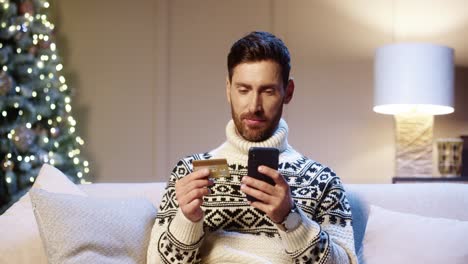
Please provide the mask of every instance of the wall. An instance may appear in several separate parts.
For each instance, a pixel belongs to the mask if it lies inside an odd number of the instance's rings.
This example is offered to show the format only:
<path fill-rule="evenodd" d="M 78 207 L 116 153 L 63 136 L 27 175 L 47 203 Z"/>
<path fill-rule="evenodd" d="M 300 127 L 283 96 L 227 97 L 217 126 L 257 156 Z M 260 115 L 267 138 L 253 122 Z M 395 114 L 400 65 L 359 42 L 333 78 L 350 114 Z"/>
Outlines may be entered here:
<path fill-rule="evenodd" d="M 124 1 L 61 0 L 51 3 L 55 6 L 54 15 L 59 37 L 58 46 L 64 56 L 64 63 L 70 82 L 77 92 L 73 105 L 79 129 L 87 143 L 87 151 L 97 182 L 132 182 L 166 180 L 173 165 L 179 158 L 191 153 L 210 150 L 225 140 L 224 128 L 231 115 L 225 97 L 226 56 L 232 42 L 251 30 L 268 30 L 281 37 L 287 43 L 292 55 L 292 73 L 297 87 L 292 103 L 286 107 L 284 115 L 290 127 L 290 143 L 301 152 L 334 168 L 346 183 L 389 183 L 393 175 L 394 161 L 394 126 L 392 117 L 377 114 L 372 111 L 373 97 L 373 54 L 376 48 L 384 44 L 400 41 L 428 41 L 455 47 L 457 70 L 457 89 L 456 114 L 435 118 L 435 137 L 454 137 L 468 133 L 467 84 L 468 47 L 464 38 L 468 33 L 468 15 L 463 13 L 464 1 L 380 0 L 321 0 L 311 1 L 249 0 L 227 1 L 214 0 L 192 1 L 188 0 Z"/>

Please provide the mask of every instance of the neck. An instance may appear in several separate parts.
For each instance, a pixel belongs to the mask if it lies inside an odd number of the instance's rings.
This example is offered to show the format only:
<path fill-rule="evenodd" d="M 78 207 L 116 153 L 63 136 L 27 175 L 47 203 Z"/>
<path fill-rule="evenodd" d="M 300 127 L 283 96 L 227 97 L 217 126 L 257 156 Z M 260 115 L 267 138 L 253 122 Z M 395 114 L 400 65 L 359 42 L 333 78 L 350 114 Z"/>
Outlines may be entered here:
<path fill-rule="evenodd" d="M 263 141 L 259 142 L 252 142 L 245 139 L 239 134 L 236 128 L 233 120 L 229 121 L 226 127 L 227 142 L 237 149 L 241 154 L 247 154 L 251 147 L 270 147 L 277 148 L 281 152 L 287 149 L 288 144 L 287 140 L 288 132 L 288 126 L 286 122 L 281 118 L 277 127 L 272 136 Z"/>

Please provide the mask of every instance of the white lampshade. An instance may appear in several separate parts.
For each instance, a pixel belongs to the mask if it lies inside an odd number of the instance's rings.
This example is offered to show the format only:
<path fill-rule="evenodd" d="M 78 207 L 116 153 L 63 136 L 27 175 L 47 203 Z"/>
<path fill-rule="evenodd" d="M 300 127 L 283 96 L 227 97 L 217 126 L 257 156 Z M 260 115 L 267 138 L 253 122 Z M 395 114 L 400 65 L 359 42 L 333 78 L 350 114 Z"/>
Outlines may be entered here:
<path fill-rule="evenodd" d="M 424 114 L 439 115 L 452 113 L 454 109 L 454 62 L 453 64 L 454 53 L 453 49 L 445 46 L 422 43 L 401 43 L 383 46 L 377 49 L 375 57 L 374 74 L 374 106 L 373 110 L 378 113 L 395 115 L 411 111 L 415 111 Z"/>

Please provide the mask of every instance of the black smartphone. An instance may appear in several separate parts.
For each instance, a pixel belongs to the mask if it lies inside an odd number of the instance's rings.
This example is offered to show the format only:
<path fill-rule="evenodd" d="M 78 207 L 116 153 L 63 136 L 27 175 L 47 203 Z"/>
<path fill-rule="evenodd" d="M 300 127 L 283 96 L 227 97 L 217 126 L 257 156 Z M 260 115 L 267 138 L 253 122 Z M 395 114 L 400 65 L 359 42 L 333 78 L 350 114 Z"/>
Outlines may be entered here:
<path fill-rule="evenodd" d="M 252 177 L 256 179 L 264 181 L 272 185 L 275 185 L 274 181 L 269 177 L 257 171 L 259 166 L 263 165 L 276 170 L 278 169 L 279 155 L 279 150 L 275 148 L 263 147 L 253 147 L 249 149 L 248 164 L 248 176 Z M 247 195 L 247 199 L 250 201 L 255 201 L 256 199 L 254 197 Z"/>

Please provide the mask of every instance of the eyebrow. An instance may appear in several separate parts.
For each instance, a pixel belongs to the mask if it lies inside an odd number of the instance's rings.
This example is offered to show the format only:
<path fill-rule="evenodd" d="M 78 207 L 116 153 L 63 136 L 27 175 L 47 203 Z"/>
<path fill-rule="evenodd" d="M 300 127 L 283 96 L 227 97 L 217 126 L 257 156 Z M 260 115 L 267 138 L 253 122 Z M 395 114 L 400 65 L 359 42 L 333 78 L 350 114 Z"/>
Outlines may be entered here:
<path fill-rule="evenodd" d="M 252 85 L 246 83 L 240 82 L 235 82 L 234 85 L 236 87 L 245 87 L 251 89 L 252 89 Z M 275 84 L 268 84 L 260 86 L 260 89 L 264 89 L 273 88 L 277 88 L 277 85 Z"/>

